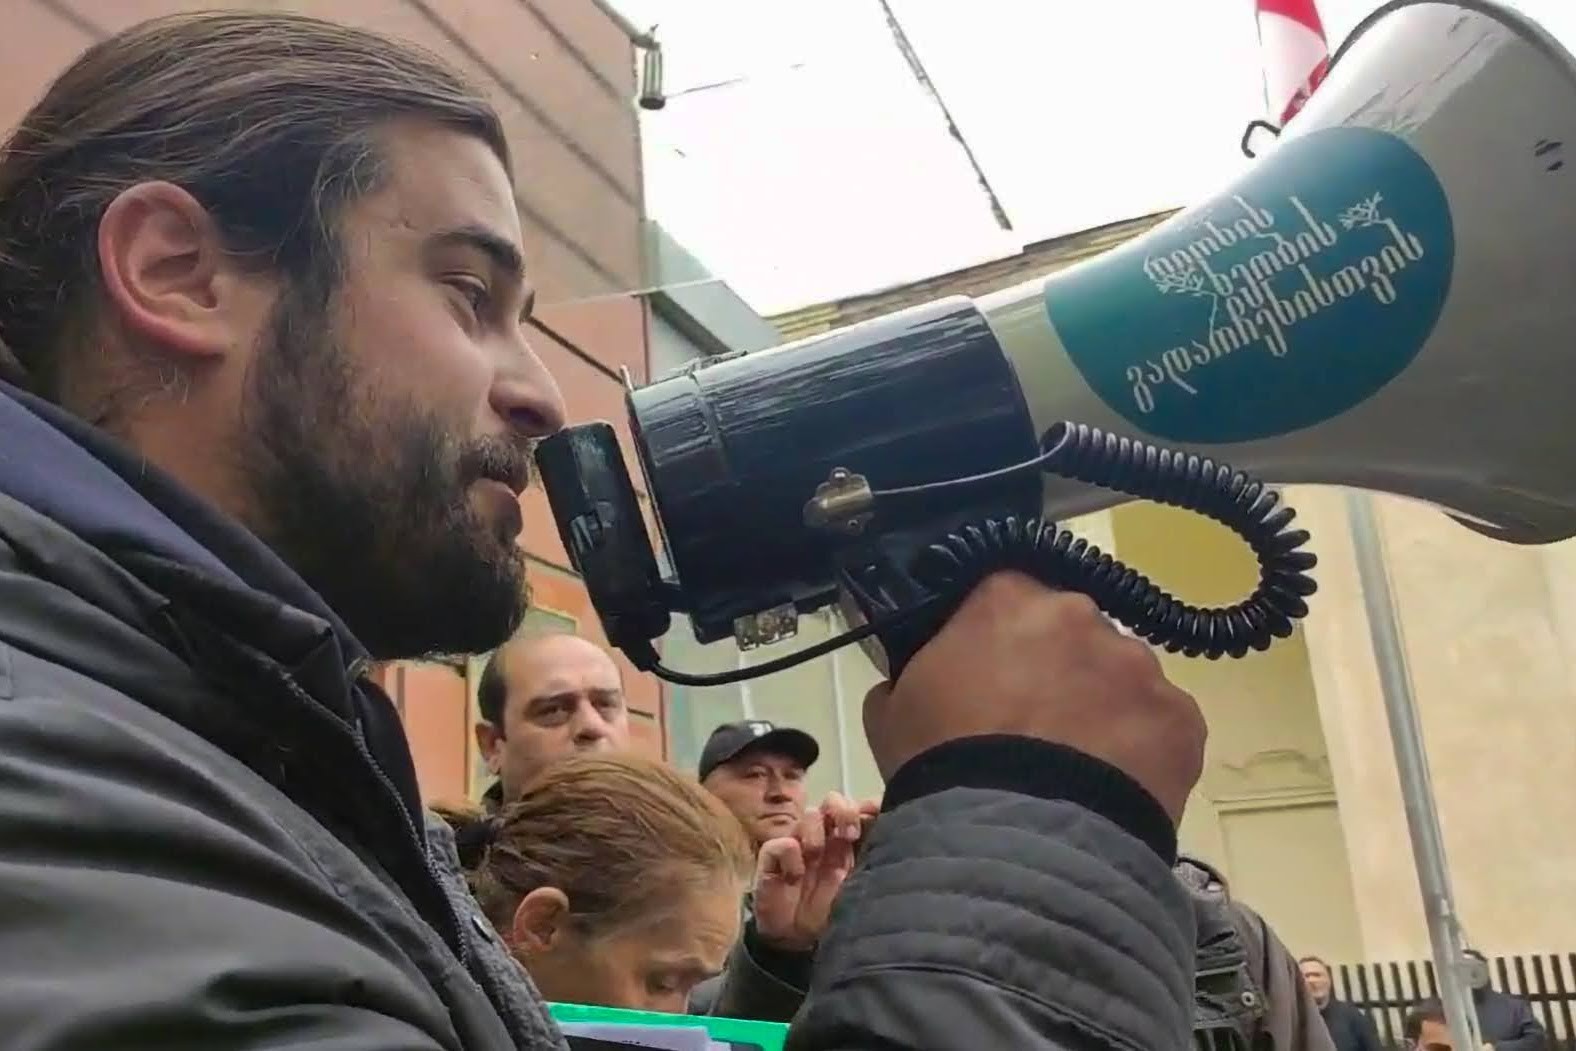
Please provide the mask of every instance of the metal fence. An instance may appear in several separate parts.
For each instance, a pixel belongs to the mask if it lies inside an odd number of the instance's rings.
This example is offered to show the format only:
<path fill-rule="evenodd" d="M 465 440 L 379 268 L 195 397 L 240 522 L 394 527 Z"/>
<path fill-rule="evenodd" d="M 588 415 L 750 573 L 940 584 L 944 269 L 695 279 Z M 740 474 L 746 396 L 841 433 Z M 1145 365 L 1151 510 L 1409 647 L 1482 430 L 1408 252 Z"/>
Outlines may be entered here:
<path fill-rule="evenodd" d="M 1576 1051 L 1576 953 L 1490 958 L 1494 988 L 1527 1000 L 1550 1035 L 1549 1051 Z M 1407 1009 L 1422 1000 L 1439 995 L 1432 963 L 1428 961 L 1389 962 L 1336 966 L 1336 986 L 1339 996 L 1368 1013 L 1374 1020 L 1382 1040 L 1391 1048 L 1403 1049 L 1402 1025 Z"/>

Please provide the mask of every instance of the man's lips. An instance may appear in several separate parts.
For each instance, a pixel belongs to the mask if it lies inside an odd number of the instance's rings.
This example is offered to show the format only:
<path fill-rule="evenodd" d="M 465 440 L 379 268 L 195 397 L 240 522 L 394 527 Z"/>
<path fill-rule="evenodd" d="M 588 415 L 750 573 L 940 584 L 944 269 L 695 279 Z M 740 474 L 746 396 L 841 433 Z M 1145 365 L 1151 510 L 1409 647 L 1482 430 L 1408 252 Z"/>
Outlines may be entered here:
<path fill-rule="evenodd" d="M 528 487 L 531 479 L 531 469 L 528 461 L 516 468 L 506 471 L 493 470 L 481 475 L 480 481 L 487 482 L 506 487 L 515 498 L 519 498 Z"/>
<path fill-rule="evenodd" d="M 498 493 L 506 496 L 511 500 L 517 500 L 521 493 L 511 485 L 499 480 L 490 478 L 482 478 L 476 484 L 487 491 Z"/>
<path fill-rule="evenodd" d="M 491 481 L 508 488 L 514 497 L 519 498 L 530 485 L 533 471 L 533 459 L 532 444 L 505 444 L 494 441 L 482 446 L 467 457 L 461 468 L 475 480 Z"/>
<path fill-rule="evenodd" d="M 519 495 L 509 486 L 496 480 L 484 478 L 475 483 L 476 491 L 483 494 L 483 499 L 497 507 L 493 514 L 500 527 L 506 530 L 510 536 L 517 536 L 523 524 L 523 518 Z"/>

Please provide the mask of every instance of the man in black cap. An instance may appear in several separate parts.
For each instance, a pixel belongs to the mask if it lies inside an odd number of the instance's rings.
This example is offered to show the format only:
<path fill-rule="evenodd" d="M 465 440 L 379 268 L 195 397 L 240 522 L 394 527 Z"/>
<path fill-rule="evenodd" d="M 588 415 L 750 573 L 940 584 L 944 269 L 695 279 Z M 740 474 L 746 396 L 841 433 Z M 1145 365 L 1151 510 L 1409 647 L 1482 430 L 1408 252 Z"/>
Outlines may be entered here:
<path fill-rule="evenodd" d="M 772 839 L 793 834 L 806 808 L 806 774 L 821 752 L 815 738 L 801 730 L 778 726 L 766 720 L 747 720 L 718 726 L 709 737 L 699 761 L 698 776 L 704 787 L 728 806 L 741 821 L 757 849 Z"/>
<path fill-rule="evenodd" d="M 807 809 L 805 775 L 820 755 L 819 743 L 807 732 L 758 719 L 718 725 L 704 746 L 697 770 L 701 783 L 737 816 L 760 853 L 755 884 L 743 903 L 743 934 L 723 976 L 698 986 L 691 996 L 690 1011 L 781 1022 L 790 1022 L 805 997 L 813 953 L 829 921 L 830 910 L 853 864 L 857 841 L 878 810 L 876 802 L 857 804 L 832 791 L 818 807 Z"/>

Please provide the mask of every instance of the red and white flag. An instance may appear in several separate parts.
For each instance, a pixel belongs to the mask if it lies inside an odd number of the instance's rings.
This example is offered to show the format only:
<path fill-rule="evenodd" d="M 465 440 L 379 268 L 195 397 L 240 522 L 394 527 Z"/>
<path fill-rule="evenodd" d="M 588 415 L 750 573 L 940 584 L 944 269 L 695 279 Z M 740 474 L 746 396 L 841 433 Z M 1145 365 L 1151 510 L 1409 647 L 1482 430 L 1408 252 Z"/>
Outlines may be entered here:
<path fill-rule="evenodd" d="M 1281 128 L 1299 111 L 1323 78 L 1329 66 L 1329 51 L 1315 0 L 1256 0 L 1257 18 L 1269 119 Z"/>

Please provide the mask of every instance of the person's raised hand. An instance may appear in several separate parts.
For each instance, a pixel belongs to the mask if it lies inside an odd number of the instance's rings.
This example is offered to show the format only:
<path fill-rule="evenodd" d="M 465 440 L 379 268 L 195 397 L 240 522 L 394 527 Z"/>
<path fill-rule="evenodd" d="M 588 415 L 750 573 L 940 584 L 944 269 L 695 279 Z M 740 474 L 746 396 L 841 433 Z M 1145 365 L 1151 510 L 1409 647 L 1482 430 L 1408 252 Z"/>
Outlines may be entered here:
<path fill-rule="evenodd" d="M 1177 823 L 1202 769 L 1206 727 L 1194 698 L 1165 679 L 1157 656 L 1145 642 L 1122 635 L 1085 595 L 1053 591 L 1021 573 L 1003 572 L 982 580 L 938 633 L 910 661 L 895 684 L 882 682 L 868 693 L 863 711 L 867 737 L 882 775 L 888 779 L 907 761 L 944 742 L 977 735 L 1006 734 L 1032 737 L 1064 745 L 1117 767 L 1144 788 Z"/>
<path fill-rule="evenodd" d="M 759 852 L 753 902 L 756 932 L 767 945 L 783 951 L 806 952 L 813 950 L 827 927 L 833 904 L 854 863 L 855 847 L 879 807 L 871 802 L 857 804 L 833 791 L 820 806 L 808 809 L 793 834 L 767 841 Z"/>

